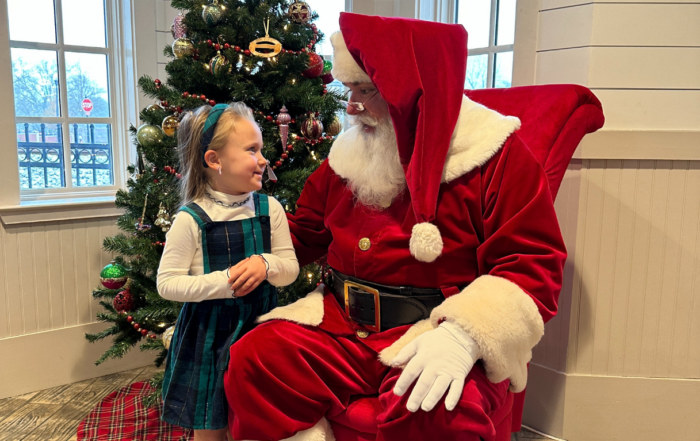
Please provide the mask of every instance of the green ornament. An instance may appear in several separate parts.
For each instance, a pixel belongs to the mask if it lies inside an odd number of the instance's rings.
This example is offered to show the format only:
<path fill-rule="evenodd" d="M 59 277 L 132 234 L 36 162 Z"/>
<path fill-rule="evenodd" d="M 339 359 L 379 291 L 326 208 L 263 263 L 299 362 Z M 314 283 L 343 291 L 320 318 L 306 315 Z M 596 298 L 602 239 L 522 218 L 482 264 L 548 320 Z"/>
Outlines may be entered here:
<path fill-rule="evenodd" d="M 101 281 L 104 286 L 109 289 L 118 289 L 125 285 L 127 281 L 128 273 L 125 268 L 114 261 L 111 263 L 104 267 L 100 274 Z"/>
<path fill-rule="evenodd" d="M 220 20 L 223 14 L 223 7 L 218 4 L 218 0 L 214 0 L 211 4 L 205 6 L 202 13 L 202 17 L 205 22 L 208 26 L 213 26 L 217 24 Z"/>
<path fill-rule="evenodd" d="M 209 65 L 209 69 L 210 73 L 214 74 L 218 73 L 228 66 L 229 73 L 231 68 L 227 59 L 217 50 L 217 55 L 213 57 L 210 61 Z"/>
<path fill-rule="evenodd" d="M 137 133 L 137 139 L 140 145 L 147 147 L 153 147 L 158 145 L 162 143 L 165 135 L 161 128 L 157 126 L 148 124 L 143 124 L 138 128 Z"/>
<path fill-rule="evenodd" d="M 323 74 L 327 74 L 331 72 L 332 68 L 332 64 L 331 61 L 327 61 L 327 59 L 324 63 Z"/>

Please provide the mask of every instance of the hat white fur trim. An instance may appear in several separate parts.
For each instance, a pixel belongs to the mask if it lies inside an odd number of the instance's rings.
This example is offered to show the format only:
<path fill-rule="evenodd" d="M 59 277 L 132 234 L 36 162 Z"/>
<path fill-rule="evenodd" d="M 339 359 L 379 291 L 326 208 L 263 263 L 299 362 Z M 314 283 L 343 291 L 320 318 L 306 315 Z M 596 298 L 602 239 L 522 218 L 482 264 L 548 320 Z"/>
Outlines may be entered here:
<path fill-rule="evenodd" d="M 425 222 L 414 225 L 409 243 L 410 253 L 418 260 L 422 262 L 433 262 L 441 255 L 443 248 L 443 243 L 441 235 L 437 227 L 431 223 Z"/>
<path fill-rule="evenodd" d="M 367 74 L 357 63 L 349 51 L 347 47 L 341 32 L 339 31 L 332 34 L 331 41 L 334 50 L 333 67 L 331 73 L 334 78 L 343 83 L 363 83 L 372 82 L 370 78 Z"/>

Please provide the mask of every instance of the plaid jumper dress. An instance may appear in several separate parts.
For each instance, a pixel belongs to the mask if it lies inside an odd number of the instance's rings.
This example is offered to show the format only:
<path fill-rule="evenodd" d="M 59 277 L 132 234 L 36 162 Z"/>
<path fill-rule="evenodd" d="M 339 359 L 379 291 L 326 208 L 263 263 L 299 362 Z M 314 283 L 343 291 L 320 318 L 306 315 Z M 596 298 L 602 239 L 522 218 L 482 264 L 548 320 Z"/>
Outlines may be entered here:
<path fill-rule="evenodd" d="M 224 391 L 223 377 L 228 367 L 230 346 L 255 326 L 254 321 L 256 317 L 269 311 L 277 306 L 277 291 L 268 281 L 264 281 L 245 297 L 185 303 L 179 315 L 167 357 L 162 397 L 164 401 L 162 419 L 168 423 L 186 428 L 216 430 L 228 427 L 228 405 Z M 180 209 L 195 219 L 201 231 L 204 270 L 205 274 L 223 270 L 252 255 L 271 252 L 271 229 L 267 196 L 254 193 L 255 217 L 236 221 L 214 221 L 194 202 Z"/>

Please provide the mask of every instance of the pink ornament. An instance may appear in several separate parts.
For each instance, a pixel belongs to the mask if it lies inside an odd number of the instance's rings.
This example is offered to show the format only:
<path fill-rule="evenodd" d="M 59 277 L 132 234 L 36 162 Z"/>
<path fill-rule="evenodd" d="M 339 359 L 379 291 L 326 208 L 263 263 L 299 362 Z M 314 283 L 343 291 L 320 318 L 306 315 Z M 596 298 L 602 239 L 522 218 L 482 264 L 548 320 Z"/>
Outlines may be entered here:
<path fill-rule="evenodd" d="M 276 120 L 279 124 L 280 136 L 284 150 L 287 148 L 289 129 L 288 125 L 291 121 L 291 117 L 288 113 L 286 106 L 282 106 L 284 107 L 280 110 L 280 114 L 277 116 Z"/>
<path fill-rule="evenodd" d="M 187 33 L 187 29 L 184 20 L 185 16 L 180 11 L 180 14 L 176 16 L 171 27 L 171 33 L 175 39 L 181 38 L 185 38 Z"/>

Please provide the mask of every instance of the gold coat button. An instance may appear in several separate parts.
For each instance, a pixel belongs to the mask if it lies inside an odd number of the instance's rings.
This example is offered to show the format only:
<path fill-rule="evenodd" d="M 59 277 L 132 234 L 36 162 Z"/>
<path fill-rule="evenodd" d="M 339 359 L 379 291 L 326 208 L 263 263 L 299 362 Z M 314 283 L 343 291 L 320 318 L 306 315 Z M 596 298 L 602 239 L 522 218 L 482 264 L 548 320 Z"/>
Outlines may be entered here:
<path fill-rule="evenodd" d="M 368 337 L 369 336 L 369 332 L 365 330 L 361 330 L 361 329 L 356 331 L 356 335 L 360 338 L 363 339 Z"/>
<path fill-rule="evenodd" d="M 370 249 L 371 245 L 370 239 L 365 237 L 365 238 L 360 239 L 359 243 L 359 247 L 362 251 L 366 251 Z"/>

